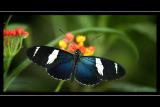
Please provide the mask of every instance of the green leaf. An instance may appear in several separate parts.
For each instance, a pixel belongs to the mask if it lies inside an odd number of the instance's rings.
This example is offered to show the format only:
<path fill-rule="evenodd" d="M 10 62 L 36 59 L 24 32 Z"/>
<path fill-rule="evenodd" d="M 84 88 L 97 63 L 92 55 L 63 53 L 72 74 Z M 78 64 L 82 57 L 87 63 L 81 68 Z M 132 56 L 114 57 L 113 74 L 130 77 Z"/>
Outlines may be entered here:
<path fill-rule="evenodd" d="M 110 84 L 109 83 L 109 88 L 117 90 L 121 90 L 127 92 L 156 92 L 156 89 L 152 87 L 141 86 L 129 83 L 115 82 Z"/>
<path fill-rule="evenodd" d="M 156 34 L 157 30 L 156 32 L 157 28 L 156 30 L 156 25 L 152 23 L 139 23 L 131 25 L 129 27 L 130 30 L 134 30 L 143 34 L 149 39 L 154 42 L 156 42 Z"/>

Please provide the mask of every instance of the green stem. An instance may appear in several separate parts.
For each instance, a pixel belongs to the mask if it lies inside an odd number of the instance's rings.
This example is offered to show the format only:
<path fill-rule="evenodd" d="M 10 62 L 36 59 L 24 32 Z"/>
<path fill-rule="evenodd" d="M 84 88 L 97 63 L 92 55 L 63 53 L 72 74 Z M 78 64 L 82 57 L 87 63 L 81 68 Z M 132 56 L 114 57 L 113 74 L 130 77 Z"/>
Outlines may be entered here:
<path fill-rule="evenodd" d="M 22 48 L 22 44 L 23 38 L 18 38 L 18 42 L 19 44 L 17 46 L 16 50 L 14 54 L 16 55 L 20 50 Z"/>
<path fill-rule="evenodd" d="M 61 80 L 55 90 L 55 92 L 59 92 L 64 82 L 65 81 Z"/>
<path fill-rule="evenodd" d="M 12 57 L 8 57 L 7 62 L 5 57 L 4 59 L 4 67 L 5 65 L 4 70 L 5 70 L 4 75 L 4 80 L 7 75 L 8 70 L 12 59 Z M 12 17 L 12 15 L 9 15 L 9 16 L 5 24 L 4 29 L 8 26 L 8 24 Z M 11 54 L 10 49 L 11 48 L 7 47 L 9 50 L 9 54 Z"/>
<path fill-rule="evenodd" d="M 7 43 L 7 47 L 9 54 L 10 57 L 12 53 L 11 54 L 11 49 L 9 45 Z"/>
<path fill-rule="evenodd" d="M 15 40 L 14 43 L 15 43 L 15 46 L 11 48 L 13 49 L 12 52 L 13 55 L 16 55 L 17 51 L 19 47 L 19 44 L 20 44 L 20 40 L 19 40 L 19 37 L 18 37 L 15 39 L 14 37 L 13 39 Z M 17 40 L 16 40 L 17 39 Z"/>
<path fill-rule="evenodd" d="M 11 19 L 13 15 L 9 15 L 9 16 L 5 24 L 4 28 L 6 29 L 8 25 L 8 24 Z"/>
<path fill-rule="evenodd" d="M 4 62 L 5 66 L 4 79 L 6 78 L 10 65 L 13 57 L 12 56 L 9 56 L 9 58 L 8 56 L 6 60 L 6 57 L 4 61 L 6 62 Z"/>

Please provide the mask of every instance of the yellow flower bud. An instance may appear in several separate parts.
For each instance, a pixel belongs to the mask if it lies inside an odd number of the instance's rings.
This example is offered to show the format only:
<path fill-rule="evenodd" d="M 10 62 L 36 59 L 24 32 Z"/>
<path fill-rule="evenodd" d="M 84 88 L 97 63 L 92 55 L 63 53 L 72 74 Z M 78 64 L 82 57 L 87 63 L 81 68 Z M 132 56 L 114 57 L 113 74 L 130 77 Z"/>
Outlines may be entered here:
<path fill-rule="evenodd" d="M 65 49 L 67 47 L 67 43 L 63 40 L 60 40 L 59 42 L 59 46 L 61 49 Z"/>
<path fill-rule="evenodd" d="M 78 35 L 76 38 L 76 42 L 79 43 L 84 42 L 86 39 L 86 37 L 82 35 Z"/>

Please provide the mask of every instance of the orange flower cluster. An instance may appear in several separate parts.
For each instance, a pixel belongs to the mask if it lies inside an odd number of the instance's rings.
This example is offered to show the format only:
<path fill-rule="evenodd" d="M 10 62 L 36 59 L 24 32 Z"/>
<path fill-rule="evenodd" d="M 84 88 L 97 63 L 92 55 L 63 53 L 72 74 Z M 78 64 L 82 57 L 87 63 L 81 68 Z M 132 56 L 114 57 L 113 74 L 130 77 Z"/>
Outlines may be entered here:
<path fill-rule="evenodd" d="M 86 41 L 86 37 L 82 35 L 78 35 L 75 39 L 76 41 L 75 42 L 73 41 L 75 36 L 70 32 L 66 34 L 64 38 L 65 39 L 60 40 L 59 43 L 59 47 L 63 50 L 65 50 L 71 53 L 74 53 L 78 48 L 84 56 L 90 56 L 94 54 L 95 50 L 95 46 L 87 46 L 89 47 L 84 46 L 84 42 Z"/>
<path fill-rule="evenodd" d="M 21 36 L 25 38 L 27 38 L 29 34 L 29 33 L 24 30 L 24 28 L 20 27 L 16 27 L 18 28 L 10 30 L 8 29 L 4 29 L 3 31 L 3 35 L 6 36 Z"/>
<path fill-rule="evenodd" d="M 18 28 L 10 29 L 4 29 L 3 31 L 3 35 L 4 39 L 3 40 L 4 52 L 4 56 L 8 57 L 12 57 L 16 55 L 20 50 L 22 48 L 22 44 L 23 40 L 29 36 L 29 33 L 26 31 L 25 30 L 23 27 L 16 27 Z"/>

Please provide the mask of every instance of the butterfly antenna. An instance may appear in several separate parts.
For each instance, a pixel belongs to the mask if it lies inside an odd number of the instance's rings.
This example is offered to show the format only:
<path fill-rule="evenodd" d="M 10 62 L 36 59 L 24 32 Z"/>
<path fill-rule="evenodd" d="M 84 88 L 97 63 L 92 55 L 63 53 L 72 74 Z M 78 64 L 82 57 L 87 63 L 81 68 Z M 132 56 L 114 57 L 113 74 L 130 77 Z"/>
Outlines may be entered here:
<path fill-rule="evenodd" d="M 63 30 L 59 28 L 59 31 L 65 35 L 66 35 L 64 31 Z"/>
<path fill-rule="evenodd" d="M 103 33 L 96 35 L 96 37 L 91 39 L 88 40 L 90 41 L 94 41 L 94 40 L 99 38 L 105 35 L 101 34 Z M 89 45 L 88 42 L 87 45 Z"/>
<path fill-rule="evenodd" d="M 105 35 L 101 34 L 103 33 L 96 35 L 96 37 L 91 39 L 90 41 L 92 41 L 101 37 Z"/>

